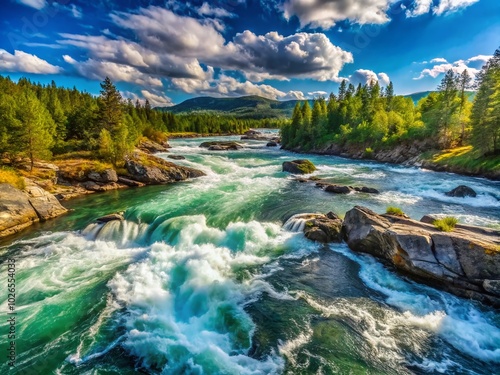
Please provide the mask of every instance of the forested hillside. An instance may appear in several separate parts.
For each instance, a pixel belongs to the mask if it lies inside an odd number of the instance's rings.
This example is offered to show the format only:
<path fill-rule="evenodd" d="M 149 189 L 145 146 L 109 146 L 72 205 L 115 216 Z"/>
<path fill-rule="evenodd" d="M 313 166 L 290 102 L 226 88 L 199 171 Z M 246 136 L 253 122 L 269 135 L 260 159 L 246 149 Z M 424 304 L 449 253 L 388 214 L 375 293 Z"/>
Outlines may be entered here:
<path fill-rule="evenodd" d="M 307 101 L 303 105 L 297 104 L 294 110 L 291 123 L 282 128 L 282 142 L 285 148 L 307 151 L 319 148 L 332 143 L 365 147 L 368 155 L 374 148 L 391 147 L 405 141 L 430 140 L 429 144 L 436 149 L 447 149 L 455 147 L 470 145 L 474 146 L 474 157 L 500 154 L 500 48 L 484 67 L 474 83 L 466 69 L 461 75 L 449 70 L 445 75 L 436 92 L 432 92 L 415 105 L 410 97 L 395 96 L 392 82 L 385 88 L 381 88 L 377 82 L 355 87 L 343 80 L 337 95 L 331 94 L 328 100 L 321 98 L 317 99 L 312 108 Z M 473 87 L 478 90 L 473 103 L 469 99 L 468 90 Z"/>
<path fill-rule="evenodd" d="M 64 154 L 77 151 L 94 151 L 99 158 L 116 163 L 144 136 L 160 142 L 164 141 L 168 132 L 193 132 L 203 134 L 233 133 L 241 134 L 251 127 L 276 127 L 287 120 L 265 120 L 237 119 L 227 116 L 223 117 L 211 114 L 178 115 L 153 109 L 147 100 L 143 103 L 123 99 L 108 77 L 101 85 L 101 94 L 98 98 L 79 90 L 57 87 L 55 82 L 45 86 L 22 78 L 16 83 L 7 77 L 0 77 L 0 153 L 6 159 L 13 161 L 20 157 L 28 157 L 32 160 L 49 158 L 53 155 Z"/>

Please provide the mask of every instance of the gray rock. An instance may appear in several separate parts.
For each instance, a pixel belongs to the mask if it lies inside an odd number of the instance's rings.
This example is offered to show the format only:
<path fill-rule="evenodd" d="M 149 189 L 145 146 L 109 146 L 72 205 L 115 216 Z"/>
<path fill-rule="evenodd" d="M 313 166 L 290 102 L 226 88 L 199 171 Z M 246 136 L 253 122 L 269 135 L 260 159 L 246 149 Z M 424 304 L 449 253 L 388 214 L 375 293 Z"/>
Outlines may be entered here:
<path fill-rule="evenodd" d="M 114 213 L 116 214 L 112 214 L 106 215 L 95 220 L 99 223 L 106 223 L 112 221 L 123 221 L 125 220 L 123 214 L 121 213 Z"/>
<path fill-rule="evenodd" d="M 330 211 L 327 215 L 313 214 L 304 214 L 303 217 L 307 219 L 304 228 L 304 233 L 305 237 L 313 241 L 324 243 L 338 242 L 342 242 L 342 220 L 337 215 Z"/>
<path fill-rule="evenodd" d="M 477 194 L 473 189 L 469 187 L 464 185 L 461 185 L 450 191 L 445 193 L 447 196 L 464 198 L 465 197 L 475 197 L 478 195 Z"/>
<path fill-rule="evenodd" d="M 49 193 L 39 186 L 27 180 L 26 190 L 30 204 L 32 205 L 41 221 L 45 221 L 59 216 L 67 212 L 67 209 L 62 206 L 57 198 L 53 195 Z"/>
<path fill-rule="evenodd" d="M 308 174 L 313 172 L 317 169 L 316 168 L 313 163 L 308 160 L 293 160 L 295 161 L 285 162 L 283 163 L 282 168 L 284 172 L 288 172 L 294 174 Z"/>
<path fill-rule="evenodd" d="M 244 147 L 242 145 L 236 142 L 232 141 L 212 141 L 208 142 L 204 142 L 199 146 L 202 148 L 206 148 L 209 150 L 214 151 L 218 151 L 237 150 L 241 149 Z"/>
<path fill-rule="evenodd" d="M 339 194 L 348 194 L 352 191 L 350 187 L 346 186 L 330 184 L 329 184 L 324 187 L 324 189 L 325 191 L 330 193 Z"/>
<path fill-rule="evenodd" d="M 119 177 L 118 180 L 120 183 L 130 187 L 141 187 L 145 186 L 145 184 L 138 181 L 136 181 L 122 177 Z"/>
<path fill-rule="evenodd" d="M 371 254 L 382 259 L 416 280 L 421 281 L 464 297 L 477 299 L 490 304 L 500 304 L 500 289 L 496 281 L 500 280 L 500 232 L 486 228 L 466 226 L 457 226 L 453 232 L 440 232 L 430 224 L 396 216 L 378 215 L 367 208 L 357 207 L 346 213 L 343 226 L 344 235 L 347 243 L 352 250 Z M 425 221 L 431 221 L 431 217 L 424 217 Z"/>
<path fill-rule="evenodd" d="M 269 141 L 271 142 L 268 142 L 266 146 L 269 147 L 277 147 L 278 145 L 278 143 L 274 141 Z"/>
<path fill-rule="evenodd" d="M 40 220 L 35 210 L 29 201 L 27 194 L 9 184 L 4 183 L 0 183 L 0 237 L 4 237 L 18 232 Z"/>
<path fill-rule="evenodd" d="M 118 177 L 116 171 L 113 169 L 106 169 L 106 170 L 100 173 L 95 171 L 92 171 L 87 174 L 87 178 L 92 181 L 102 183 L 118 182 Z"/>
<path fill-rule="evenodd" d="M 187 159 L 183 156 L 179 155 L 169 155 L 168 157 L 169 159 L 178 160 L 184 160 Z"/>

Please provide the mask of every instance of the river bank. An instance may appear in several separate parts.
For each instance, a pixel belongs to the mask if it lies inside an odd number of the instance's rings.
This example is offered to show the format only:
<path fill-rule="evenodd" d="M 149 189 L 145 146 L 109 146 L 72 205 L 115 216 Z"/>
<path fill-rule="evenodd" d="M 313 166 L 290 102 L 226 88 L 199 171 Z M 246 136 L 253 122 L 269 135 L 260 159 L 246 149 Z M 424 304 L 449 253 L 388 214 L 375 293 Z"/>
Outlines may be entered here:
<path fill-rule="evenodd" d="M 320 148 L 316 148 L 306 151 L 302 151 L 299 147 L 288 150 L 299 153 L 309 153 L 321 155 L 331 155 L 360 160 L 371 160 L 384 163 L 397 164 L 407 166 L 413 166 L 440 172 L 445 172 L 454 173 L 467 176 L 482 177 L 497 181 L 500 180 L 500 156 L 479 158 L 473 154 L 471 147 L 464 147 L 450 150 L 432 151 L 432 142 L 426 141 L 411 141 L 413 142 L 399 144 L 390 148 L 384 148 L 372 150 L 362 146 L 350 145 L 341 145 L 333 143 Z"/>

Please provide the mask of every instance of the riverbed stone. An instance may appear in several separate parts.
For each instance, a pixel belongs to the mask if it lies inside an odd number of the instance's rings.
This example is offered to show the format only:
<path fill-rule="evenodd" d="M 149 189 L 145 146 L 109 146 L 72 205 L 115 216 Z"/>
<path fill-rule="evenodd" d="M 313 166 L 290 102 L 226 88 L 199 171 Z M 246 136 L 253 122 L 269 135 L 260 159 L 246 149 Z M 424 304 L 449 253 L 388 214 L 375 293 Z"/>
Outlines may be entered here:
<path fill-rule="evenodd" d="M 461 185 L 457 187 L 448 192 L 444 193 L 448 196 L 453 197 L 459 197 L 463 198 L 468 197 L 475 197 L 478 195 L 477 194 L 473 189 L 469 187 L 464 185 Z"/>
<path fill-rule="evenodd" d="M 284 162 L 282 165 L 282 168 L 284 172 L 288 172 L 294 174 L 308 174 L 313 173 L 316 169 L 315 165 L 310 161 L 305 159 L 301 160 L 296 160 Z"/>

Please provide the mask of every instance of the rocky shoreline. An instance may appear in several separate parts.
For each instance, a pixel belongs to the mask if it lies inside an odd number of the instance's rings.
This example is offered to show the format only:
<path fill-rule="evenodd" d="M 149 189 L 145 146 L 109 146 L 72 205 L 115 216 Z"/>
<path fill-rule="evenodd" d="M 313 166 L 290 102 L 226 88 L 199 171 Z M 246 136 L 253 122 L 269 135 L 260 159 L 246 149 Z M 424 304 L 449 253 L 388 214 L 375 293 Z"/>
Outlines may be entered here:
<path fill-rule="evenodd" d="M 428 169 L 433 171 L 454 173 L 467 176 L 476 177 L 482 177 L 493 180 L 500 181 L 500 168 L 496 171 L 481 173 L 472 172 L 463 167 L 451 165 L 441 165 L 425 158 L 424 154 L 432 149 L 432 141 L 421 141 L 397 145 L 388 149 L 380 149 L 367 152 L 366 148 L 358 146 L 343 146 L 336 144 L 331 144 L 322 148 L 313 149 L 306 152 L 298 148 L 288 149 L 284 149 L 301 154 L 306 153 L 313 154 L 338 156 L 350 159 L 360 160 L 360 159 L 377 161 L 378 162 L 396 164 L 407 166 L 411 166 Z"/>
<path fill-rule="evenodd" d="M 487 228 L 464 225 L 459 225 L 451 232 L 440 231 L 433 224 L 434 218 L 425 215 L 420 222 L 407 217 L 384 214 L 380 215 L 366 208 L 357 206 L 347 212 L 343 221 L 335 213 L 321 214 L 303 214 L 295 216 L 288 222 L 288 229 L 302 230 L 308 239 L 322 243 L 339 242 L 345 241 L 352 251 L 373 255 L 385 264 L 411 279 L 446 291 L 461 297 L 472 299 L 500 308 L 500 231 Z"/>
<path fill-rule="evenodd" d="M 61 167 L 54 164 L 42 163 L 37 163 L 36 167 L 52 177 L 48 179 L 38 180 L 30 178 L 24 178 L 26 188 L 22 190 L 6 183 L 0 183 L 0 238 L 15 234 L 36 223 L 45 221 L 67 213 L 67 209 L 62 206 L 61 202 L 78 197 L 99 192 L 151 185 L 167 184 L 204 176 L 204 172 L 196 169 L 184 167 L 154 156 L 153 152 L 168 152 L 166 145 L 160 145 L 154 142 L 148 141 L 140 144 L 136 150 L 125 159 L 124 168 L 118 171 L 112 168 L 101 170 L 98 163 L 87 160 L 66 160 Z"/>

